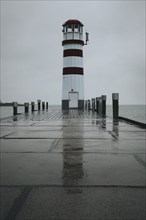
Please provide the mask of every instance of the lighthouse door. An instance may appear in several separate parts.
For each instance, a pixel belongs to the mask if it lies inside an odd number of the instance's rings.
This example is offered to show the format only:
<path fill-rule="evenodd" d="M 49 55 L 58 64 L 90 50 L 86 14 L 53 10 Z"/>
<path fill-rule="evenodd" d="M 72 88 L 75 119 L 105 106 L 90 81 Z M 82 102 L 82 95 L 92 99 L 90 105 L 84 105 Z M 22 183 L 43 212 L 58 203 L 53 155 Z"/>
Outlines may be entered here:
<path fill-rule="evenodd" d="M 78 92 L 69 92 L 69 108 L 78 108 Z"/>

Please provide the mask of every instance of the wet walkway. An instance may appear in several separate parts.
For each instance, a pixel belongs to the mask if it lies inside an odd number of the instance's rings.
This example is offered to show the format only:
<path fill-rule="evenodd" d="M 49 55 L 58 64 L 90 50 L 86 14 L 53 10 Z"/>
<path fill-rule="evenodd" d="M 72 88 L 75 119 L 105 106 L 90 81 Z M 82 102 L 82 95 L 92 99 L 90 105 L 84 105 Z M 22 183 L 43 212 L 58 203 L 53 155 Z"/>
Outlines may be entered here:
<path fill-rule="evenodd" d="M 146 180 L 145 171 L 146 165 L 145 156 L 146 130 L 124 122 L 113 122 L 112 118 L 98 118 L 96 113 L 73 110 L 63 112 L 56 109 L 47 112 L 43 111 L 27 115 L 20 115 L 8 118 L 1 121 L 1 220 L 68 220 L 144 220 L 146 217 L 146 189 Z"/>

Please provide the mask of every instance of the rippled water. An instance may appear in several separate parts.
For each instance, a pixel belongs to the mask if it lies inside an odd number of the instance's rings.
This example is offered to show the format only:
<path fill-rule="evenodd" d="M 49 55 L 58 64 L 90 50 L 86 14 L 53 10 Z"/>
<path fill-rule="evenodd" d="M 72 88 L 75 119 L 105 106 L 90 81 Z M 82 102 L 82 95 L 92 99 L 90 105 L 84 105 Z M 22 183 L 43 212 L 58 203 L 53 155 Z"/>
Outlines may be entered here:
<path fill-rule="evenodd" d="M 120 105 L 119 110 L 119 115 L 124 117 L 128 118 L 141 122 L 146 123 L 146 106 L 144 105 Z M 13 108 L 10 106 L 0 106 L 0 117 L 1 119 L 7 117 L 12 116 L 13 114 Z M 112 118 L 112 107 L 111 105 L 107 105 L 107 116 L 111 116 Z M 51 105 L 50 104 L 49 109 L 61 109 L 61 106 L 57 105 Z M 19 106 L 18 109 L 18 113 L 24 113 L 24 108 L 23 106 Z M 37 105 L 36 104 L 35 109 L 37 109 Z M 31 111 L 31 108 L 30 109 Z"/>

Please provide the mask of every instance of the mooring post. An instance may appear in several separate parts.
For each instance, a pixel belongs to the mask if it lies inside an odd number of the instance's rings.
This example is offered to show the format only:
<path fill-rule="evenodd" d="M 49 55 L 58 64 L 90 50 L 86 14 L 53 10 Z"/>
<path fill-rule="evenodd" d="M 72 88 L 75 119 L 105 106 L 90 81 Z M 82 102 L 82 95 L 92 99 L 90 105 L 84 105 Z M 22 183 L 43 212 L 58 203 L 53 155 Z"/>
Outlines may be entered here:
<path fill-rule="evenodd" d="M 42 102 L 42 110 L 45 110 L 45 102 Z"/>
<path fill-rule="evenodd" d="M 46 110 L 48 110 L 48 102 L 46 102 Z"/>
<path fill-rule="evenodd" d="M 118 119 L 119 115 L 119 93 L 112 93 L 112 97 L 113 107 L 113 117 L 114 119 Z"/>
<path fill-rule="evenodd" d="M 41 109 L 41 100 L 37 100 L 38 104 L 38 111 L 42 110 Z"/>
<path fill-rule="evenodd" d="M 99 113 L 99 97 L 96 97 L 96 111 L 98 115 Z"/>
<path fill-rule="evenodd" d="M 85 104 L 85 108 L 87 111 L 88 107 L 88 101 L 86 99 Z"/>
<path fill-rule="evenodd" d="M 99 115 L 102 116 L 102 99 L 103 98 L 99 97 Z"/>
<path fill-rule="evenodd" d="M 88 100 L 88 109 L 90 112 L 90 100 Z"/>
<path fill-rule="evenodd" d="M 31 102 L 31 111 L 34 112 L 35 108 L 35 102 Z"/>
<path fill-rule="evenodd" d="M 102 101 L 102 117 L 106 117 L 106 95 L 102 95 L 101 97 Z"/>
<path fill-rule="evenodd" d="M 86 101 L 85 99 L 84 105 L 84 109 L 86 109 Z"/>
<path fill-rule="evenodd" d="M 95 99 L 93 98 L 91 99 L 92 103 L 92 111 L 95 111 Z"/>
<path fill-rule="evenodd" d="M 28 113 L 29 111 L 29 103 L 24 103 L 25 113 Z"/>
<path fill-rule="evenodd" d="M 13 102 L 13 115 L 17 115 L 17 102 Z"/>

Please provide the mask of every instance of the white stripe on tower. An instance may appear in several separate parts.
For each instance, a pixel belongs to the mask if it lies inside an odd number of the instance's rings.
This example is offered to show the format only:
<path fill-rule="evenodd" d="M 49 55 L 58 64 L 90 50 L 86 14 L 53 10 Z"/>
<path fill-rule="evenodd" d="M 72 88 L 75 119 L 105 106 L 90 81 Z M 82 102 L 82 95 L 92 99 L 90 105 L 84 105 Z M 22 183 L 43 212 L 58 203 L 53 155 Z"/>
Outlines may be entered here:
<path fill-rule="evenodd" d="M 63 68 L 68 67 L 78 67 L 83 68 L 83 58 L 81 57 L 71 56 L 67 56 L 69 57 L 64 57 L 63 60 Z"/>
<path fill-rule="evenodd" d="M 64 45 L 64 50 L 71 49 L 77 49 L 82 50 L 82 45 L 78 44 L 74 44 L 76 43 L 72 44 L 68 44 Z"/>

